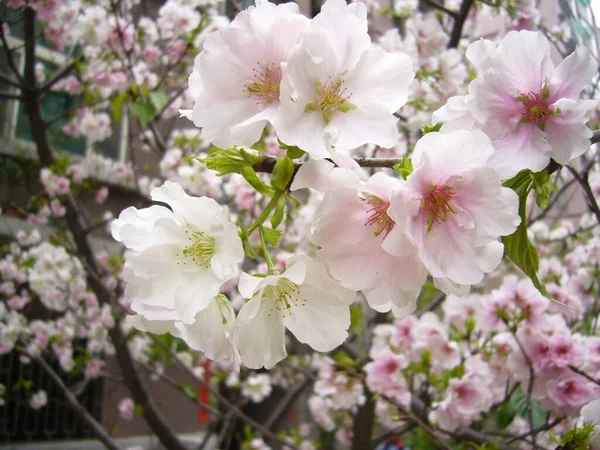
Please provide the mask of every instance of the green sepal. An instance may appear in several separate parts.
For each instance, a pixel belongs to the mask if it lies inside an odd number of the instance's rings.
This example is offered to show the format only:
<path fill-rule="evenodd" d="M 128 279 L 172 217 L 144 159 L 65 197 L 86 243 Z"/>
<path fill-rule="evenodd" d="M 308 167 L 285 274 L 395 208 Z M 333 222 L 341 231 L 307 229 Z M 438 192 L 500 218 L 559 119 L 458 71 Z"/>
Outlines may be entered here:
<path fill-rule="evenodd" d="M 285 191 L 293 175 L 294 171 L 294 163 L 289 157 L 285 156 L 277 159 L 272 174 L 271 183 L 273 187 L 281 191 Z"/>

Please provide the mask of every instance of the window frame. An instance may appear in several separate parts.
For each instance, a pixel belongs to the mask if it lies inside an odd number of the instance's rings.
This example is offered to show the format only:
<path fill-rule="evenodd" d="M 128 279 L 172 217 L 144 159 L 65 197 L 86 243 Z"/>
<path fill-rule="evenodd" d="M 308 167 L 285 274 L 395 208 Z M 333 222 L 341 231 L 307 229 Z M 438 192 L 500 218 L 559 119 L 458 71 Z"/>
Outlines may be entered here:
<path fill-rule="evenodd" d="M 35 143 L 20 138 L 16 136 L 20 100 L 2 100 L 6 105 L 6 120 L 3 126 L 3 132 L 0 136 L 0 153 L 15 156 L 22 156 L 32 160 L 38 157 Z M 119 150 L 117 159 L 111 158 L 99 152 L 103 156 L 117 162 L 125 163 L 128 151 L 128 125 L 127 114 L 121 114 L 119 126 L 115 127 L 118 134 Z M 40 45 L 36 45 L 35 52 L 36 60 L 52 64 L 62 68 L 68 60 L 68 56 Z M 12 36 L 6 36 L 6 40 L 13 55 L 18 55 L 17 68 L 20 72 L 24 73 L 25 53 L 23 40 Z M 86 138 L 84 156 L 58 148 L 56 150 L 60 156 L 68 155 L 73 162 L 79 162 L 85 159 L 90 152 L 96 151 L 95 144 L 89 144 Z M 8 92 L 17 94 L 19 89 L 9 86 Z"/>

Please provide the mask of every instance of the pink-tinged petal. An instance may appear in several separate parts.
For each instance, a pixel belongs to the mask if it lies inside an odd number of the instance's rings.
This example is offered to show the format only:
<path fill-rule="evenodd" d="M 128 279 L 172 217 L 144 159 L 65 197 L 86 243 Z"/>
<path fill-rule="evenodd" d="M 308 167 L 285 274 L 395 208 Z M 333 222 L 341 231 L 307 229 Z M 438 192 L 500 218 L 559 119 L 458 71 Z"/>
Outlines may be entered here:
<path fill-rule="evenodd" d="M 371 105 L 362 107 L 346 112 L 337 112 L 330 123 L 324 131 L 338 138 L 333 142 L 337 148 L 353 149 L 365 144 L 370 143 L 386 148 L 390 148 L 396 145 L 398 141 L 397 119 L 383 107 L 378 105 Z"/>
<path fill-rule="evenodd" d="M 520 124 L 515 132 L 501 139 L 493 141 L 495 152 L 490 158 L 489 162 L 489 166 L 497 170 L 502 179 L 508 179 L 514 176 L 521 170 L 527 168 L 535 172 L 542 170 L 548 165 L 550 158 L 550 154 L 551 148 L 546 139 L 546 134 L 537 127 L 531 124 Z"/>
<path fill-rule="evenodd" d="M 513 132 L 521 118 L 522 104 L 516 98 L 523 93 L 511 85 L 499 71 L 494 68 L 472 82 L 469 87 L 470 94 L 467 99 L 467 104 L 474 118 L 483 124 L 484 130 L 491 139 L 499 139 Z M 539 91 L 539 87 L 535 92 Z"/>
<path fill-rule="evenodd" d="M 483 168 L 466 172 L 453 186 L 455 194 L 454 201 L 461 208 L 468 211 L 474 222 L 477 236 L 476 245 L 482 245 L 497 240 L 498 236 L 510 235 L 515 231 L 521 220 L 518 214 L 519 199 L 513 190 L 501 186 L 499 174 L 494 169 L 488 168 Z"/>
<path fill-rule="evenodd" d="M 311 25 L 311 32 L 318 30 L 325 35 L 321 40 L 321 46 L 325 41 L 335 50 L 336 58 L 340 64 L 340 68 L 344 71 L 351 69 L 356 65 L 362 53 L 370 48 L 371 42 L 367 30 L 367 22 L 366 17 L 362 17 L 362 8 L 360 12 L 355 8 L 348 6 L 342 9 L 337 7 L 331 9 L 329 5 L 324 9 L 314 18 Z"/>
<path fill-rule="evenodd" d="M 295 176 L 290 189 L 293 191 L 305 188 L 310 188 L 322 192 L 326 190 L 329 184 L 329 176 L 334 168 L 334 164 L 324 159 L 319 160 L 310 160 L 302 164 Z"/>
<path fill-rule="evenodd" d="M 507 34 L 498 45 L 495 57 L 495 67 L 501 71 L 504 82 L 522 93 L 539 92 L 544 83 L 548 81 L 554 68 L 550 55 L 550 44 L 542 33 L 523 30 L 518 32 L 513 30 Z"/>
<path fill-rule="evenodd" d="M 448 99 L 445 105 L 432 113 L 432 123 L 436 124 L 440 122 L 444 123 L 441 130 L 442 132 L 446 133 L 458 130 L 472 130 L 476 128 L 477 123 L 470 110 L 467 103 L 467 96 L 456 96 Z"/>
<path fill-rule="evenodd" d="M 351 305 L 356 299 L 356 292 L 341 285 L 338 282 L 331 278 L 325 266 L 321 263 L 305 255 L 299 255 L 290 259 L 294 261 L 303 261 L 306 265 L 307 269 L 306 278 L 303 284 L 309 284 L 317 287 L 323 292 L 334 296 L 345 305 Z"/>
<path fill-rule="evenodd" d="M 478 263 L 477 250 L 475 246 L 475 230 L 463 230 L 452 216 L 440 224 L 434 224 L 428 232 L 425 218 L 415 221 L 411 232 L 421 259 L 425 266 L 434 277 L 442 278 L 446 277 L 458 284 L 471 285 L 480 282 L 483 278 L 483 273 Z"/>
<path fill-rule="evenodd" d="M 547 86 L 550 94 L 549 102 L 553 103 L 562 98 L 567 98 L 575 100 L 579 99 L 581 92 L 587 85 L 593 76 L 598 73 L 598 64 L 586 47 L 580 46 L 556 67 Z"/>
<path fill-rule="evenodd" d="M 373 104 L 379 104 L 385 107 L 391 115 L 406 103 L 409 87 L 414 77 L 412 62 L 409 56 L 402 53 L 388 53 L 379 47 L 373 47 L 363 53 L 355 69 L 349 72 L 344 78 L 348 91 L 353 94 L 349 101 L 358 106 Z"/>
<path fill-rule="evenodd" d="M 406 235 L 403 226 L 396 224 L 395 225 L 382 242 L 381 246 L 388 254 L 395 256 L 406 256 L 414 254 L 416 250 L 410 239 Z"/>
<path fill-rule="evenodd" d="M 466 50 L 466 56 L 477 71 L 478 75 L 484 72 L 488 65 L 488 61 L 495 55 L 496 49 L 496 43 L 486 39 L 481 39 L 472 43 Z"/>
<path fill-rule="evenodd" d="M 485 166 L 494 151 L 489 138 L 482 132 L 477 130 L 473 131 L 460 130 L 449 133 L 442 133 L 432 132 L 428 133 L 417 142 L 413 155 L 413 166 L 422 168 L 415 177 L 424 179 L 424 188 L 429 189 L 431 183 L 446 183 L 448 179 L 456 174 L 471 169 Z M 444 149 L 461 149 L 459 152 Z M 412 181 L 413 174 L 408 179 Z"/>
<path fill-rule="evenodd" d="M 401 318 L 413 312 L 416 307 L 416 300 L 422 286 L 425 282 L 427 277 L 427 271 L 415 254 L 414 256 L 398 257 L 388 258 L 386 269 L 380 274 L 378 283 L 372 288 L 364 291 L 365 295 L 370 306 L 374 309 L 381 312 L 385 312 L 391 309 L 396 318 Z"/>
<path fill-rule="evenodd" d="M 574 101 L 569 99 L 561 99 L 552 106 L 560 112 L 549 119 L 546 125 L 547 140 L 551 148 L 550 156 L 560 164 L 564 165 L 570 163 L 568 162 L 584 153 L 590 148 L 590 139 L 593 133 L 586 125 L 590 117 L 591 111 L 597 107 L 597 101 L 591 100 Z"/>
<path fill-rule="evenodd" d="M 469 294 L 470 290 L 470 286 L 456 283 L 451 280 L 447 278 L 434 278 L 433 281 L 435 287 L 449 295 L 464 296 Z"/>

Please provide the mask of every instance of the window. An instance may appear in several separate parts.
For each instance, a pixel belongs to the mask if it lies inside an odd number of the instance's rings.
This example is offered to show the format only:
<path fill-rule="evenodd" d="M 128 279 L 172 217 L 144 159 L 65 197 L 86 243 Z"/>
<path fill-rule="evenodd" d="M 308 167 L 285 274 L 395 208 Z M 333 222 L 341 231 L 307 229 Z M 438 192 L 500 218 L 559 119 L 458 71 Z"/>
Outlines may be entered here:
<path fill-rule="evenodd" d="M 112 125 L 113 135 L 105 141 L 89 145 L 84 138 L 75 138 L 63 132 L 63 127 L 69 120 L 66 114 L 82 104 L 82 96 L 72 96 L 64 92 L 49 91 L 42 97 L 42 108 L 45 119 L 51 122 L 48 131 L 51 144 L 57 149 L 76 158 L 84 158 L 89 151 L 96 151 L 106 157 L 123 162 L 126 156 L 127 142 L 127 124 L 126 115 L 116 124 Z M 0 100 L 0 153 L 15 154 L 33 158 L 37 155 L 27 115 L 23 103 L 18 101 Z M 49 75 L 64 65 L 68 58 L 63 54 L 38 45 L 36 49 L 37 60 L 45 66 Z M 24 47 L 22 39 L 11 36 L 7 36 L 7 40 L 18 68 L 23 72 L 24 66 Z M 3 49 L 0 53 L 0 70 L 9 75 L 8 62 Z M 0 81 L 0 89 L 7 92 L 18 92 Z M 19 36 L 18 29 L 15 35 Z"/>

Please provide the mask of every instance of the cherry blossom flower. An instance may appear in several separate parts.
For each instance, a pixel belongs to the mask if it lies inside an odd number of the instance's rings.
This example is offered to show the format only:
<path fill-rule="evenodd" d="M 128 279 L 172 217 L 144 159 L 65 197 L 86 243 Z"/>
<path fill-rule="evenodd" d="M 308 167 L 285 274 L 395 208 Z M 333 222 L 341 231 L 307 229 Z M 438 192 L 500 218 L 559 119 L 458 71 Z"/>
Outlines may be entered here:
<path fill-rule="evenodd" d="M 282 63 L 286 62 L 291 51 L 308 24 L 308 19 L 298 13 L 298 6 L 293 3 L 274 4 L 267 2 L 257 2 L 257 6 L 240 13 L 227 28 L 219 30 L 207 37 L 202 51 L 195 60 L 194 71 L 190 77 L 190 89 L 195 98 L 194 111 L 181 111 L 198 126 L 203 128 L 203 137 L 215 145 L 222 147 L 237 145 L 252 145 L 260 138 L 265 124 L 273 121 L 279 108 Z"/>
<path fill-rule="evenodd" d="M 479 283 L 485 274 L 495 269 L 500 262 L 503 254 L 503 247 L 497 237 L 512 234 L 520 222 L 518 214 L 518 198 L 514 191 L 501 186 L 498 172 L 485 166 L 493 151 L 490 141 L 481 131 L 456 131 L 448 134 L 428 133 L 418 141 L 412 158 L 414 170 L 405 183 L 398 187 L 391 196 L 388 214 L 405 232 L 426 268 L 436 280 L 440 288 L 449 291 L 455 291 L 458 286 Z M 399 241 L 406 253 L 411 251 L 409 246 Z"/>
<path fill-rule="evenodd" d="M 350 323 L 350 314 L 349 305 L 355 300 L 355 293 L 340 286 L 329 277 L 323 265 L 306 256 L 298 255 L 288 261 L 286 270 L 281 275 L 271 275 L 261 278 L 242 273 L 238 288 L 243 297 L 249 299 L 239 312 L 234 338 L 235 345 L 239 349 L 243 363 L 248 367 L 257 369 L 263 367 L 269 369 L 286 356 L 284 334 L 287 327 L 299 341 L 307 344 L 316 350 L 323 352 L 332 350 L 345 340 Z"/>
<path fill-rule="evenodd" d="M 388 148 L 393 147 L 398 142 L 395 113 L 407 100 L 408 88 L 414 77 L 412 62 L 408 56 L 400 53 L 389 54 L 379 47 L 372 47 L 367 33 L 366 8 L 361 2 L 348 5 L 340 0 L 330 0 L 323 5 L 321 13 L 314 18 L 299 44 L 292 50 L 288 62 L 283 67 L 283 77 L 281 87 L 282 108 L 274 124 L 278 135 L 286 144 L 296 145 L 309 153 L 312 158 L 320 159 L 331 156 L 332 146 L 342 149 L 352 149 L 367 143 L 372 143 Z"/>
<path fill-rule="evenodd" d="M 329 187 L 323 200 L 313 235 L 313 241 L 322 248 L 318 253 L 318 259 L 324 262 L 333 276 L 343 286 L 350 289 L 363 291 L 371 307 L 380 312 L 385 312 L 391 309 L 396 317 L 403 317 L 416 309 L 416 299 L 428 273 L 413 251 L 408 256 L 396 251 L 397 239 L 405 239 L 403 228 L 394 222 L 387 212 L 392 191 L 403 183 L 399 180 L 380 173 L 375 174 L 366 182 L 361 182 L 357 175 L 345 169 L 334 169 L 330 178 Z"/>
<path fill-rule="evenodd" d="M 151 191 L 151 198 L 169 205 L 173 210 L 157 205 L 139 210 L 134 207 L 126 208 L 112 224 L 113 237 L 124 244 L 130 250 L 126 256 L 124 278 L 127 283 L 124 295 L 132 300 L 131 309 L 149 320 L 176 320 L 188 324 L 195 321 L 197 313 L 205 309 L 219 292 L 219 287 L 238 272 L 238 265 L 244 257 L 242 245 L 235 226 L 229 222 L 227 207 L 219 206 L 217 202 L 209 198 L 188 196 L 178 184 L 169 181 Z"/>
<path fill-rule="evenodd" d="M 555 68 L 550 56 L 551 45 L 541 33 L 528 31 L 511 31 L 497 46 L 490 41 L 484 40 L 473 43 L 467 51 L 467 56 L 475 66 L 479 76 L 469 85 L 469 95 L 463 99 L 466 109 L 457 98 L 436 113 L 435 120 L 449 120 L 445 126 L 449 130 L 469 123 L 468 115 L 472 115 L 471 124 L 485 132 L 492 140 L 495 151 L 488 164 L 498 170 L 503 178 L 510 178 L 523 169 L 528 168 L 536 172 L 546 167 L 551 158 L 563 165 L 587 151 L 592 132 L 586 125 L 591 111 L 598 103 L 593 100 L 579 100 L 581 92 L 598 69 L 597 63 L 585 47 L 579 47 Z"/>

